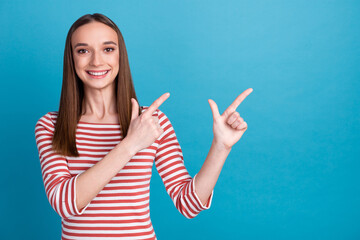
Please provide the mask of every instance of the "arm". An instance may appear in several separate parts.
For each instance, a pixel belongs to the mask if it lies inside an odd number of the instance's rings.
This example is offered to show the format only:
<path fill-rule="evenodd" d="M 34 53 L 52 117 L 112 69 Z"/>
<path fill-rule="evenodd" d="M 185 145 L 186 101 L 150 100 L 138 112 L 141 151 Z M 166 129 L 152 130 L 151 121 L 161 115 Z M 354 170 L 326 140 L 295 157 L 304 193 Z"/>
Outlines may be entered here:
<path fill-rule="evenodd" d="M 197 175 L 196 185 L 196 192 L 200 199 L 202 203 L 206 203 L 208 199 L 214 188 L 226 159 L 229 153 L 230 153 L 230 149 L 223 149 L 220 145 L 213 141 L 211 147 L 203 165 Z"/>
<path fill-rule="evenodd" d="M 139 107 L 137 103 L 133 98 L 133 106 L 131 120 L 127 136 L 117 145 L 101 160 L 93 166 L 82 173 L 72 177 L 69 171 L 66 158 L 52 151 L 52 139 L 54 131 L 54 124 L 49 113 L 42 117 L 37 123 L 35 127 L 35 136 L 38 149 L 42 172 L 43 180 L 47 196 L 50 203 L 54 210 L 63 218 L 82 214 L 88 206 L 93 198 L 98 194 L 138 151 L 152 144 L 162 133 L 162 129 L 158 128 L 154 120 L 150 116 L 151 112 L 145 113 L 138 117 Z M 159 98 L 150 106 L 150 110 L 155 109 L 170 96 L 168 94 L 164 94 Z"/>
<path fill-rule="evenodd" d="M 220 115 L 216 103 L 212 100 L 209 101 L 213 116 L 213 126 L 214 138 L 210 150 L 204 163 L 201 169 L 197 175 L 196 190 L 199 197 L 202 202 L 206 202 L 212 191 L 217 181 L 224 163 L 233 146 L 242 136 L 247 129 L 247 123 L 240 116 L 236 109 L 241 102 L 254 90 L 250 88 L 239 95 L 231 105 L 226 109 L 222 115 Z"/>
<path fill-rule="evenodd" d="M 135 154 L 130 152 L 128 144 L 126 138 L 125 138 L 110 151 L 102 160 L 98 162 L 93 166 L 84 172 L 80 174 L 77 180 L 77 199 L 76 203 L 79 209 L 80 209 L 88 205 L 92 199 L 94 199 L 97 195 L 111 180 L 126 164 Z"/>
<path fill-rule="evenodd" d="M 35 136 L 38 149 L 44 185 L 47 197 L 54 210 L 63 218 L 67 218 L 76 215 L 81 215 L 88 206 L 90 202 L 104 187 L 123 167 L 130 159 L 133 154 L 127 151 L 127 141 L 122 141 L 99 162 L 84 172 L 75 176 L 71 175 L 68 168 L 66 158 L 53 152 L 51 148 L 51 143 L 54 129 L 54 125 L 49 114 L 45 114 L 37 123 L 35 127 Z"/>
<path fill-rule="evenodd" d="M 207 197 L 206 201 L 200 201 L 196 190 L 197 184 L 194 183 L 198 181 L 196 174 L 192 179 L 185 167 L 183 159 L 183 154 L 172 125 L 170 121 L 166 116 L 166 115 L 159 110 L 156 111 L 159 119 L 159 123 L 164 130 L 164 131 L 159 140 L 159 146 L 156 153 L 155 160 L 155 164 L 167 192 L 171 198 L 175 206 L 181 214 L 187 218 L 193 218 L 199 214 L 203 210 L 210 208 L 213 194 L 213 189 L 211 189 L 210 193 Z M 205 205 L 201 202 L 207 203 Z"/>

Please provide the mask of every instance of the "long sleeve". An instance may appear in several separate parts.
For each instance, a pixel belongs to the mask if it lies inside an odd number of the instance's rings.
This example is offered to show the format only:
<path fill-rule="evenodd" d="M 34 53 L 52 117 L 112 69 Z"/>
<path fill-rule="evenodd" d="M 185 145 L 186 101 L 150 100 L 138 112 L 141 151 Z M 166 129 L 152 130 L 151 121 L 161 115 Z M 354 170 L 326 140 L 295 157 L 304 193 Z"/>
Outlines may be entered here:
<path fill-rule="evenodd" d="M 75 215 L 81 215 L 85 210 L 89 204 L 79 211 L 76 206 L 76 183 L 78 175 L 72 176 L 69 171 L 66 158 L 53 152 L 52 149 L 52 139 L 54 131 L 54 123 L 51 119 L 51 111 L 39 119 L 35 127 L 35 137 L 38 150 L 44 186 L 47 197 L 52 208 L 63 218 L 68 218 Z"/>
<path fill-rule="evenodd" d="M 155 164 L 158 172 L 165 186 L 167 192 L 171 198 L 175 206 L 181 214 L 190 219 L 196 217 L 202 210 L 209 209 L 211 205 L 213 194 L 213 190 L 206 204 L 204 206 L 201 202 L 195 191 L 195 185 L 196 175 L 192 178 L 185 167 L 181 148 L 176 136 L 174 129 L 170 121 L 164 113 L 157 109 L 157 114 L 160 126 L 164 129 L 164 133 L 160 136 L 159 143 L 155 158 Z"/>

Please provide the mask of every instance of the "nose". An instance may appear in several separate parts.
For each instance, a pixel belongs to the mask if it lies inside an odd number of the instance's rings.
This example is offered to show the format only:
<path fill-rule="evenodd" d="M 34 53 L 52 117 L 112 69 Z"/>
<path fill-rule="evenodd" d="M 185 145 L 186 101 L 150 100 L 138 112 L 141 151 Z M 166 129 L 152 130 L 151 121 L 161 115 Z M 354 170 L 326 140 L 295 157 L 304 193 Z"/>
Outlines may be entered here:
<path fill-rule="evenodd" d="M 98 66 L 102 64 L 102 58 L 101 53 L 96 52 L 98 51 L 93 51 L 95 52 L 93 53 L 90 61 L 90 65 L 94 66 Z"/>

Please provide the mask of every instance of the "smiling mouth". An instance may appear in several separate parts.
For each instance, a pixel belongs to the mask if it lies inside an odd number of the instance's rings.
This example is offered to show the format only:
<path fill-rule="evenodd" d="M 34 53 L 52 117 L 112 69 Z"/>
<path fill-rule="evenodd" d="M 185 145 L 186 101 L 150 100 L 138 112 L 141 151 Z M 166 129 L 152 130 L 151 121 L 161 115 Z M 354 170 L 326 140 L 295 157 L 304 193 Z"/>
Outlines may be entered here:
<path fill-rule="evenodd" d="M 89 75 L 94 76 L 104 76 L 111 70 L 106 70 L 102 71 L 86 71 Z"/>

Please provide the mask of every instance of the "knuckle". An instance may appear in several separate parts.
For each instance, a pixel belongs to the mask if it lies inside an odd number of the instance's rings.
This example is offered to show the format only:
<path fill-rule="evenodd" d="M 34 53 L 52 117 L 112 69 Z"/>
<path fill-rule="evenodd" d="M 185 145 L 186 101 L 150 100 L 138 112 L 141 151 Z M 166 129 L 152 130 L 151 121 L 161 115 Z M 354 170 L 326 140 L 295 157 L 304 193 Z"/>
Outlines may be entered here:
<path fill-rule="evenodd" d="M 235 121 L 231 126 L 235 128 L 236 127 L 239 125 L 239 121 Z"/>
<path fill-rule="evenodd" d="M 246 130 L 247 128 L 247 124 L 248 123 L 244 122 L 243 123 L 239 125 L 237 129 L 241 130 L 240 129 Z"/>
<path fill-rule="evenodd" d="M 236 121 L 236 116 L 234 116 L 233 114 L 229 116 L 228 119 L 228 120 L 230 123 L 234 121 L 235 119 Z"/>

